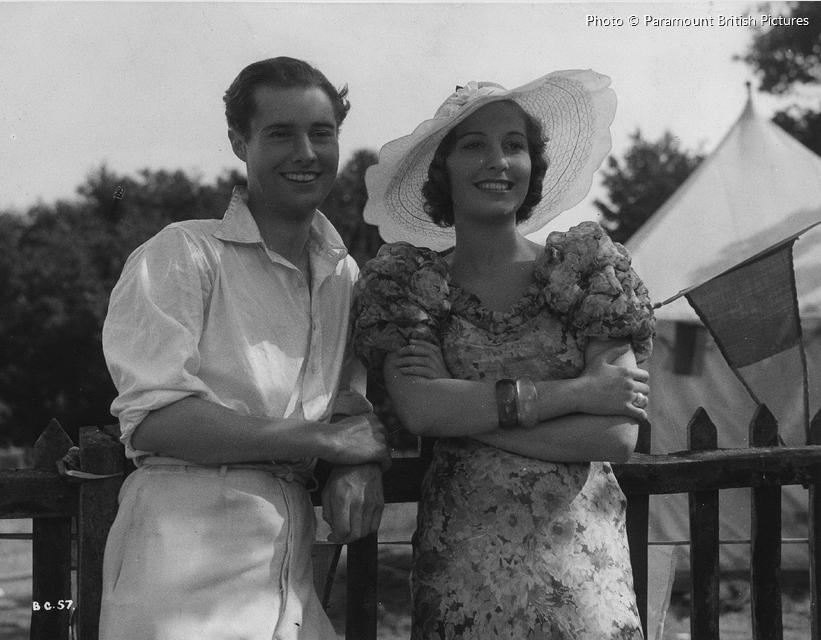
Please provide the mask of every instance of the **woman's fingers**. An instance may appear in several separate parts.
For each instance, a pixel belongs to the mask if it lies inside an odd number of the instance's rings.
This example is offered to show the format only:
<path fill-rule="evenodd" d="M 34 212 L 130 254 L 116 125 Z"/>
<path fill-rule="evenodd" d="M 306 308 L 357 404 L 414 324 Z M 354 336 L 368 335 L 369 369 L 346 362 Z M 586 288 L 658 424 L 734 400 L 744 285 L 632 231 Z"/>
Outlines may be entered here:
<path fill-rule="evenodd" d="M 440 351 L 438 347 L 428 342 L 415 339 L 410 339 L 409 344 L 397 350 L 399 355 L 412 355 L 434 357 L 438 357 Z"/>
<path fill-rule="evenodd" d="M 450 377 L 439 347 L 428 342 L 411 338 L 409 344 L 399 349 L 396 353 L 396 365 L 405 375 L 413 375 L 433 379 Z"/>
<path fill-rule="evenodd" d="M 429 367 L 423 366 L 410 366 L 406 367 L 399 367 L 403 375 L 413 376 L 431 379 L 437 379 L 440 377 L 434 370 Z"/>
<path fill-rule="evenodd" d="M 403 356 L 396 359 L 396 366 L 403 374 L 408 375 L 417 376 L 434 379 L 438 377 L 436 368 L 434 364 L 430 359 L 413 356 Z"/>
<path fill-rule="evenodd" d="M 625 408 L 625 412 L 626 417 L 634 418 L 640 420 L 647 420 L 647 414 L 646 410 L 638 407 L 632 404 L 628 404 Z"/>
<path fill-rule="evenodd" d="M 399 367 L 422 366 L 433 363 L 430 357 L 413 355 L 399 355 L 396 361 L 396 365 Z"/>
<path fill-rule="evenodd" d="M 636 393 L 641 393 L 645 395 L 645 396 L 650 394 L 650 387 L 648 384 L 640 382 L 634 382 L 632 389 Z"/>
<path fill-rule="evenodd" d="M 645 383 L 649 381 L 650 377 L 649 372 L 645 370 L 638 368 L 630 369 L 630 374 L 634 380 Z"/>

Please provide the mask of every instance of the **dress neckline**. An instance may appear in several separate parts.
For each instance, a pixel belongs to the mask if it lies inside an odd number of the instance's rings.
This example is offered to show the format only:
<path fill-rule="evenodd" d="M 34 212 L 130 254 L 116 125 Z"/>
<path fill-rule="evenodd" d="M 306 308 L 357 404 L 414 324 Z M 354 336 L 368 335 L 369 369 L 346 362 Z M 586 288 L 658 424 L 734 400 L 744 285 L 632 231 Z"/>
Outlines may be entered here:
<path fill-rule="evenodd" d="M 502 327 L 512 323 L 517 324 L 527 316 L 536 314 L 541 306 L 538 301 L 542 298 L 544 283 L 540 277 L 541 265 L 545 258 L 545 249 L 532 262 L 532 272 L 531 281 L 522 294 L 507 310 L 495 310 L 487 307 L 478 295 L 460 285 L 458 281 L 454 279 L 450 265 L 442 254 L 437 253 L 439 260 L 445 269 L 450 295 L 451 309 L 470 318 L 473 322 L 486 326 Z"/>

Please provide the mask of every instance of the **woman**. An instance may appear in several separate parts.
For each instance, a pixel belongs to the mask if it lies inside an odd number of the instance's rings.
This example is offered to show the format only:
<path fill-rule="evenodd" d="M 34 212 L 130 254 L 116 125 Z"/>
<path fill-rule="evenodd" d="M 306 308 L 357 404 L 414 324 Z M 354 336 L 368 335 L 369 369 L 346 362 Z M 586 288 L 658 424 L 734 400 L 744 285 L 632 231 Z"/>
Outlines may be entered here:
<path fill-rule="evenodd" d="M 510 92 L 487 82 L 460 88 L 411 135 L 387 144 L 366 177 L 370 196 L 365 216 L 389 242 L 362 271 L 354 304 L 355 349 L 382 376 L 402 423 L 414 433 L 438 438 L 423 488 L 414 543 L 412 638 L 614 639 L 641 638 L 625 532 L 625 501 L 607 461 L 625 461 L 635 446 L 638 421 L 646 417 L 647 374 L 635 365 L 650 353 L 654 319 L 645 288 L 630 266 L 628 255 L 592 221 L 550 236 L 543 247 L 525 237 L 587 194 L 593 173 L 608 150 L 615 100 L 607 78 L 589 71 L 556 72 Z"/>

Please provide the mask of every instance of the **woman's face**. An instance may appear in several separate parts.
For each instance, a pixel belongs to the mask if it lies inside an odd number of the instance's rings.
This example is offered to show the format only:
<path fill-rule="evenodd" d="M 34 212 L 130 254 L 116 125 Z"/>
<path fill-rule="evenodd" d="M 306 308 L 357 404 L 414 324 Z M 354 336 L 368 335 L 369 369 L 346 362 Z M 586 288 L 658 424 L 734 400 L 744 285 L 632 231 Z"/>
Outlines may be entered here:
<path fill-rule="evenodd" d="M 501 101 L 484 106 L 454 128 L 454 140 L 453 147 L 445 162 L 451 186 L 451 194 L 455 222 L 466 216 L 478 216 L 484 219 L 514 216 L 528 193 L 531 168 L 531 162 L 523 115 L 512 105 Z"/>

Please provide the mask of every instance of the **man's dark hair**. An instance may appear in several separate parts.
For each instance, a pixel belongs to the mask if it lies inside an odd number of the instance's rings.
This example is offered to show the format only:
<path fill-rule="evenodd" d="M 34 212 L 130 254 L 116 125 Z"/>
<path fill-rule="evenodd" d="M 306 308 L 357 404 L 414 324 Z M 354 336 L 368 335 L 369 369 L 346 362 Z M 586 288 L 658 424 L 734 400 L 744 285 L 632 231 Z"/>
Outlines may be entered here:
<path fill-rule="evenodd" d="M 224 94 L 225 112 L 227 122 L 229 127 L 245 137 L 249 132 L 250 121 L 256 110 L 254 92 L 257 87 L 262 86 L 277 88 L 315 87 L 320 89 L 330 98 L 338 129 L 344 120 L 350 108 L 350 104 L 346 98 L 348 92 L 347 85 L 337 90 L 319 70 L 302 60 L 282 56 L 252 63 L 241 71 Z"/>
<path fill-rule="evenodd" d="M 428 177 L 422 187 L 422 192 L 425 202 L 425 211 L 438 226 L 449 227 L 454 224 L 453 207 L 451 196 L 451 185 L 445 161 L 455 146 L 455 126 L 445 137 L 437 148 L 428 170 Z M 543 180 L 548 167 L 548 161 L 544 155 L 546 143 L 541 123 L 527 112 L 517 102 L 506 100 L 501 102 L 513 105 L 523 116 L 531 164 L 531 171 L 527 194 L 522 204 L 516 213 L 516 222 L 520 223 L 529 217 L 534 207 L 540 202 L 542 195 Z"/>

